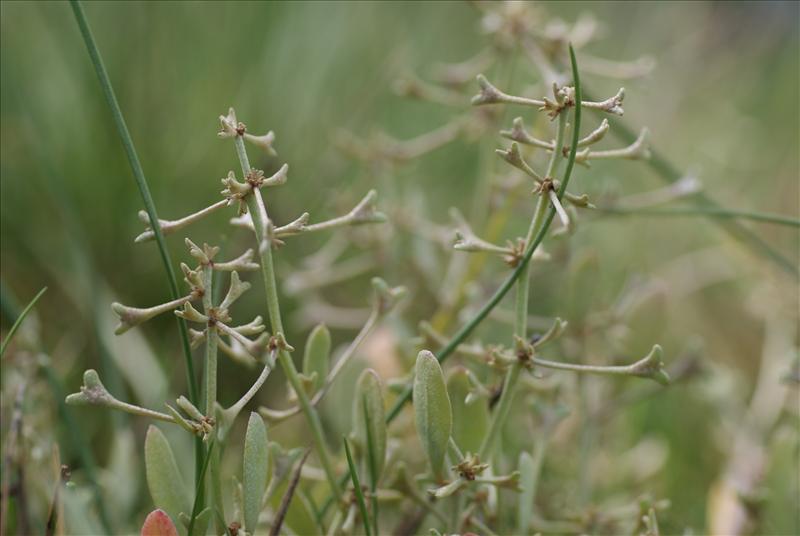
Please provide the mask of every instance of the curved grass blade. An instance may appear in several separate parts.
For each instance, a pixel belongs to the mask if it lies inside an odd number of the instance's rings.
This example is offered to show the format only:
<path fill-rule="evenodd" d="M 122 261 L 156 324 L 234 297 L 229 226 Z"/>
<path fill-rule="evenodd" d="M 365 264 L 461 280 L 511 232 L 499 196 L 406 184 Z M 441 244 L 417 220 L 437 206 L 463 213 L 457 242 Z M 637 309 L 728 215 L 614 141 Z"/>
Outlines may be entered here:
<path fill-rule="evenodd" d="M 299 462 L 284 494 L 269 534 L 271 536 L 278 536 L 282 525 L 284 521 L 296 489 L 300 479 L 302 468 L 312 449 L 307 449 L 305 453 Z"/>
<path fill-rule="evenodd" d="M 0 358 L 2 357 L 9 343 L 27 315 L 42 295 L 47 291 L 47 287 L 43 287 L 22 311 L 13 324 L 4 340 L 0 346 Z"/>
<path fill-rule="evenodd" d="M 360 483 L 347 439 L 343 438 L 346 455 L 350 474 L 362 519 L 367 536 L 372 536 L 367 509 Z"/>
<path fill-rule="evenodd" d="M 188 529 L 188 536 L 193 536 L 194 526 L 202 506 L 202 488 L 205 476 L 211 457 L 215 442 L 212 441 L 209 448 L 202 465 L 197 483 L 195 497 Z"/>
<path fill-rule="evenodd" d="M 155 206 L 142 168 L 131 137 L 115 94 L 81 4 L 78 0 L 70 0 L 70 4 L 108 105 L 110 109 L 140 193 L 154 233 L 160 255 L 165 268 L 172 299 L 177 299 L 179 295 L 178 285 L 160 225 Z M 177 320 L 186 369 L 190 400 L 195 404 L 199 404 L 199 391 L 193 363 L 186 322 L 179 317 Z M 198 480 L 202 461 L 203 443 L 198 437 L 195 441 L 195 475 Z"/>
<path fill-rule="evenodd" d="M 487 302 L 453 337 L 436 355 L 437 359 L 442 362 L 453 353 L 457 346 L 463 342 L 472 332 L 489 314 L 505 296 L 525 270 L 533 254 L 545 237 L 556 213 L 555 209 L 551 207 L 539 232 L 528 246 L 519 264 Z M 581 114 L 581 105 L 575 107 L 573 136 L 565 172 L 558 194 L 560 200 L 563 196 L 574 167 Z M 402 408 L 411 398 L 413 388 L 410 384 L 401 394 L 387 415 L 387 423 L 393 421 L 400 412 Z M 570 44 L 570 53 L 577 103 L 580 103 L 581 89 L 574 52 Z"/>

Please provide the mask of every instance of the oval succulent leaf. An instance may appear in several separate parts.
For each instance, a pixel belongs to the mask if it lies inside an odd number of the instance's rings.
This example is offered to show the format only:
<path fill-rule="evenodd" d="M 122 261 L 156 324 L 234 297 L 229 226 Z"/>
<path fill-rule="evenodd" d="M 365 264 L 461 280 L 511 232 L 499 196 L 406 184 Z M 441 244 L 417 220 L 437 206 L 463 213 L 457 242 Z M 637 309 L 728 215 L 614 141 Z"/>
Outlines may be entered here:
<path fill-rule="evenodd" d="M 325 324 L 319 324 L 311 331 L 305 345 L 303 363 L 303 374 L 310 379 L 315 371 L 316 377 L 312 390 L 315 390 L 321 386 L 327 376 L 329 368 L 331 345 L 331 338 L 330 333 Z"/>
<path fill-rule="evenodd" d="M 173 522 L 167 513 L 160 509 L 156 509 L 147 516 L 143 524 L 140 532 L 141 536 L 178 536 L 178 532 Z"/>
<path fill-rule="evenodd" d="M 370 368 L 362 372 L 357 383 L 353 408 L 354 436 L 354 441 L 367 460 L 370 467 L 374 464 L 374 472 L 371 472 L 371 477 L 376 483 L 379 478 L 383 469 L 386 451 L 386 430 L 384 404 L 380 379 L 377 373 Z M 372 460 L 370 462 L 370 444 Z"/>
<path fill-rule="evenodd" d="M 177 466 L 173 453 L 165 436 L 156 426 L 152 425 L 148 429 L 145 442 L 145 454 L 146 478 L 151 496 L 156 507 L 165 511 L 171 519 L 178 519 L 179 512 L 190 512 L 190 504 L 184 483 Z"/>
<path fill-rule="evenodd" d="M 259 414 L 252 412 L 249 419 L 245 440 L 243 466 L 243 495 L 245 528 L 249 534 L 254 534 L 261 509 L 264 494 L 267 483 L 269 462 L 269 452 L 266 426 Z"/>
<path fill-rule="evenodd" d="M 416 428 L 434 476 L 438 480 L 442 480 L 444 475 L 443 471 L 446 452 L 452 428 L 452 410 L 441 368 L 435 356 L 427 350 L 423 350 L 418 355 L 415 367 L 415 377 L 413 391 L 413 399 Z"/>
<path fill-rule="evenodd" d="M 453 417 L 452 435 L 455 442 L 463 452 L 478 453 L 481 443 L 489 427 L 489 409 L 487 397 L 480 394 L 471 396 L 467 401 L 467 397 L 472 389 L 466 368 L 458 367 L 449 374 L 447 380 L 447 389 L 451 400 Z"/>

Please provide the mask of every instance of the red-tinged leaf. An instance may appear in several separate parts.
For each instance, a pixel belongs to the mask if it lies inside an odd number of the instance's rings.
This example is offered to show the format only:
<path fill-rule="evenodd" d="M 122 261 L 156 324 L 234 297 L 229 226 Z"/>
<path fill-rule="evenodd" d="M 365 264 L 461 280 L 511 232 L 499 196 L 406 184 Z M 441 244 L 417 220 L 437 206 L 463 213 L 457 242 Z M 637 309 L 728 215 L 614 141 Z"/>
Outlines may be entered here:
<path fill-rule="evenodd" d="M 178 536 L 178 532 L 174 524 L 168 514 L 160 509 L 158 509 L 151 512 L 146 518 L 141 530 L 141 536 Z"/>

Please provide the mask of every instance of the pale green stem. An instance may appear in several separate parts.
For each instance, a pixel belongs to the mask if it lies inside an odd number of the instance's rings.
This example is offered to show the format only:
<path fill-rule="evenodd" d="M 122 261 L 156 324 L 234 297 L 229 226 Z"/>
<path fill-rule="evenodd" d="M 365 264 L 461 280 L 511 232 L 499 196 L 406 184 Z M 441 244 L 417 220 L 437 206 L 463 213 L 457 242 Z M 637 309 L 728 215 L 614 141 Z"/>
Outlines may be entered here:
<path fill-rule="evenodd" d="M 283 333 L 271 245 L 265 233 L 268 222 L 268 216 L 259 189 L 253 189 L 253 194 L 246 197 L 247 206 L 253 221 L 265 290 L 269 319 L 274 334 Z M 302 384 L 295 366 L 289 353 L 284 349 L 279 349 L 278 360 L 289 382 L 296 394 L 300 407 L 305 415 L 311 429 L 317 452 L 333 494 L 336 498 L 341 495 L 332 460 L 326 445 L 319 415 L 311 404 Z M 248 157 L 241 136 L 236 136 L 235 146 L 244 177 L 251 171 Z"/>
<path fill-rule="evenodd" d="M 491 423 L 489 432 L 485 437 L 480 449 L 480 456 L 482 460 L 488 460 L 491 456 L 497 439 L 510 412 L 514 392 L 521 369 L 521 364 L 517 361 L 510 366 L 504 382 L 501 397 Z M 527 332 L 527 319 L 530 273 L 530 264 L 528 264 L 517 284 L 515 335 L 525 340 Z M 548 207 L 548 202 L 546 196 L 540 196 L 537 205 L 526 240 L 526 244 L 537 234 L 544 220 L 544 216 Z"/>
<path fill-rule="evenodd" d="M 205 414 L 209 417 L 214 417 L 217 398 L 217 360 L 219 337 L 217 330 L 211 325 L 207 325 L 206 336 L 205 397 Z M 219 448 L 207 454 L 211 456 L 209 467 L 209 482 L 211 497 L 214 507 L 219 513 L 222 519 L 216 518 L 217 531 L 225 531 L 225 516 L 224 503 L 222 498 L 221 477 L 219 467 L 219 455 L 222 445 L 220 444 Z M 202 299 L 205 314 L 210 317 L 213 309 L 213 270 L 209 264 L 203 267 L 203 279 L 204 291 Z"/>

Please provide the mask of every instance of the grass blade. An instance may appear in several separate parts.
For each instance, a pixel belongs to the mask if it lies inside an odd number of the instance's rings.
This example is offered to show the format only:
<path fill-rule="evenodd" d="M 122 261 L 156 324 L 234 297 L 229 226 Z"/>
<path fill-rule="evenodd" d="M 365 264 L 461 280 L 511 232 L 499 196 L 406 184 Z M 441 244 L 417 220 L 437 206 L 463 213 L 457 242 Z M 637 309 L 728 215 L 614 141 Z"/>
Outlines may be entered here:
<path fill-rule="evenodd" d="M 346 438 L 343 438 L 346 455 L 350 474 L 362 519 L 367 536 L 371 536 L 371 531 L 368 514 L 361 486 L 353 460 L 349 444 Z"/>
<path fill-rule="evenodd" d="M 176 278 L 161 229 L 153 200 L 142 168 L 115 94 L 81 4 L 78 0 L 70 0 L 70 4 L 108 105 L 110 109 L 140 193 L 154 233 L 160 255 L 164 265 L 172 298 L 176 299 L 180 296 Z M 185 321 L 179 318 L 177 320 L 186 368 L 190 400 L 196 405 L 199 401 L 199 393 Z M 203 449 L 202 441 L 198 437 L 195 442 L 195 477 L 199 479 L 200 468 Z"/>
<path fill-rule="evenodd" d="M 193 536 L 194 525 L 202 506 L 202 487 L 204 479 L 211 457 L 215 442 L 211 442 L 209 448 L 202 465 L 196 487 L 195 499 L 193 505 L 191 516 L 188 528 L 188 536 Z"/>
<path fill-rule="evenodd" d="M 612 207 L 597 208 L 598 211 L 609 215 L 628 216 L 645 216 L 666 217 L 699 216 L 710 218 L 731 219 L 748 219 L 754 221 L 800 228 L 800 219 L 778 214 L 706 207 L 685 207 L 679 206 L 671 207 L 638 208 Z"/>
<path fill-rule="evenodd" d="M 4 340 L 0 346 L 0 359 L 4 354 L 9 343 L 27 315 L 42 295 L 47 291 L 47 287 L 43 287 L 22 311 L 13 324 Z"/>
<path fill-rule="evenodd" d="M 525 270 L 533 254 L 544 238 L 556 213 L 555 209 L 551 207 L 539 232 L 530 243 L 518 265 L 482 308 L 453 337 L 435 356 L 441 363 L 451 355 L 454 351 L 490 313 L 505 296 Z M 574 167 L 577 143 L 573 134 L 573 143 L 571 143 L 567 165 L 558 195 L 561 200 L 565 191 Z M 395 419 L 403 407 L 412 397 L 413 385 L 408 385 L 404 391 L 399 395 L 397 400 L 387 415 L 387 424 Z M 573 62 L 573 75 L 575 84 L 576 102 L 581 102 L 578 98 L 581 92 L 574 52 L 570 47 L 571 58 Z M 574 120 L 575 124 L 573 132 L 580 132 L 581 107 L 576 105 Z"/>
<path fill-rule="evenodd" d="M 308 448 L 300 461 L 299 461 L 291 480 L 283 496 L 277 514 L 270 531 L 270 536 L 278 536 L 282 525 L 284 521 L 296 489 L 300 479 L 302 468 L 310 453 L 312 451 Z"/>

